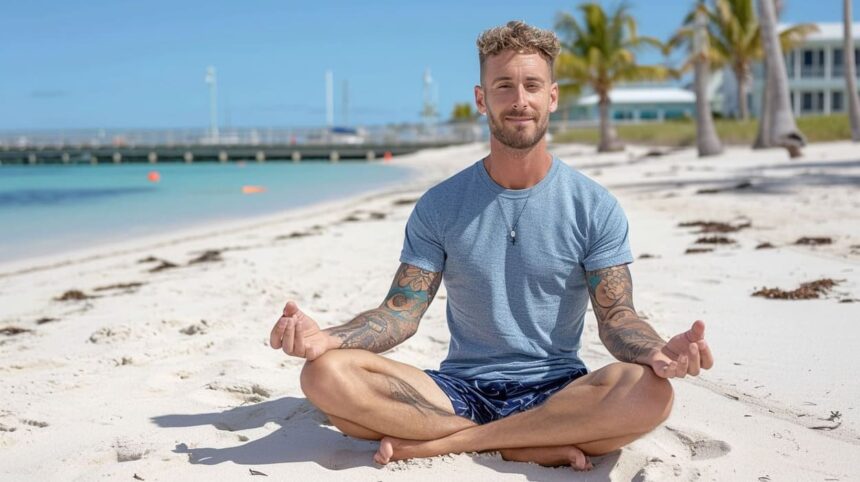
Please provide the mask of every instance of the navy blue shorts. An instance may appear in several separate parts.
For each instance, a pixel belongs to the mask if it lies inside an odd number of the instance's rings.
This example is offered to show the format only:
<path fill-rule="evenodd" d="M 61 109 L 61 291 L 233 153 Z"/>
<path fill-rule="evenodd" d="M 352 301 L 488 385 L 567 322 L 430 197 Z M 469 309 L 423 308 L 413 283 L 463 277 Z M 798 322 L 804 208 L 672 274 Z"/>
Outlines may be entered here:
<path fill-rule="evenodd" d="M 465 380 L 445 374 L 435 370 L 424 370 L 446 394 L 451 401 L 456 415 L 468 418 L 479 424 L 487 423 L 537 406 L 545 402 L 548 398 L 571 382 L 588 373 L 585 368 L 574 370 L 559 378 L 529 383 L 507 380 Z"/>

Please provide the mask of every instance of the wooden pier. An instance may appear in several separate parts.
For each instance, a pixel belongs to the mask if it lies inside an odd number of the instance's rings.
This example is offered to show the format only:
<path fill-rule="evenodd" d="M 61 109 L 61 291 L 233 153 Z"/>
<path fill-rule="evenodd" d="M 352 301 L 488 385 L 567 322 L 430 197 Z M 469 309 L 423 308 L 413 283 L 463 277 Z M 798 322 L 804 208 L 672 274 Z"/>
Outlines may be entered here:
<path fill-rule="evenodd" d="M 422 143 L 393 145 L 349 144 L 318 145 L 314 144 L 300 145 L 284 144 L 262 145 L 176 145 L 95 146 L 79 145 L 25 147 L 5 146 L 0 148 L 0 164 L 66 164 L 145 163 L 182 162 L 186 163 L 207 162 L 229 162 L 244 161 L 257 162 L 280 161 L 296 162 L 311 160 L 337 162 L 343 160 L 362 161 L 380 159 L 412 153 L 419 150 L 449 146 L 450 142 L 440 143 Z"/>

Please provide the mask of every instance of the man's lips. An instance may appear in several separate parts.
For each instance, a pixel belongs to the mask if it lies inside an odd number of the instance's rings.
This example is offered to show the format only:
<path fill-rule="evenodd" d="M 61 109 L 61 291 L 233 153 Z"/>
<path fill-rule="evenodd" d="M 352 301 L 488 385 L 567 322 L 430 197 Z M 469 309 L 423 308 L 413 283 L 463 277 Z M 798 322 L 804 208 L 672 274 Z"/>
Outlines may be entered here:
<path fill-rule="evenodd" d="M 509 121 L 516 122 L 526 122 L 534 120 L 534 118 L 532 117 L 524 117 L 506 116 L 505 119 Z"/>

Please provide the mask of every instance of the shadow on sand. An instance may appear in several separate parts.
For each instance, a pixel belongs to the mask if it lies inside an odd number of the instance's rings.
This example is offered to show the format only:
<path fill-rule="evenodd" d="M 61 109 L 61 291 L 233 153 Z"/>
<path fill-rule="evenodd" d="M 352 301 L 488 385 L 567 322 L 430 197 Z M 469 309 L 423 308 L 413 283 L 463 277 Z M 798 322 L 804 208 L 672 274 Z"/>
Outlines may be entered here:
<path fill-rule="evenodd" d="M 191 447 L 185 443 L 177 444 L 173 452 L 187 454 L 190 464 L 215 465 L 226 462 L 249 466 L 298 462 L 313 462 L 327 469 L 335 471 L 359 467 L 379 467 L 371 460 L 379 442 L 359 440 L 344 435 L 330 426 L 325 416 L 304 398 L 286 397 L 251 405 L 246 405 L 219 412 L 195 414 L 174 414 L 152 417 L 153 423 L 162 428 L 179 428 L 209 425 L 219 430 L 233 432 L 260 428 L 274 423 L 280 427 L 261 438 L 248 440 L 241 445 L 221 448 Z M 477 454 L 471 457 L 474 463 L 504 474 L 520 474 L 528 480 L 539 481 L 568 480 L 574 475 L 569 468 L 546 468 L 538 465 L 504 461 L 499 454 Z M 610 473 L 618 461 L 619 453 L 594 459 L 595 469 L 587 473 L 579 473 L 577 480 L 608 481 Z"/>
<path fill-rule="evenodd" d="M 195 414 L 175 414 L 153 417 L 152 421 L 160 427 L 171 428 L 210 425 L 219 430 L 234 432 L 258 428 L 270 423 L 280 425 L 278 429 L 261 438 L 253 439 L 237 446 L 221 448 L 191 447 L 184 443 L 178 444 L 173 452 L 188 454 L 189 462 L 193 464 L 214 465 L 229 461 L 241 465 L 258 465 L 312 461 L 330 470 L 340 470 L 357 467 L 373 466 L 372 458 L 378 443 L 348 438 L 338 431 L 327 427 L 326 418 L 304 398 L 286 397 L 280 399 L 233 408 L 222 412 Z"/>

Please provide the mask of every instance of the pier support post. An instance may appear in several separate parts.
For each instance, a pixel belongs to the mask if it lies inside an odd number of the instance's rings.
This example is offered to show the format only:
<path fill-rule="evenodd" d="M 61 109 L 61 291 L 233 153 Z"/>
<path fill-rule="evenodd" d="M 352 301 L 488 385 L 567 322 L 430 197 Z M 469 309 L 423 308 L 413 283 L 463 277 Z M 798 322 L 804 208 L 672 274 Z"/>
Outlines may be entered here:
<path fill-rule="evenodd" d="M 61 160 L 63 164 L 68 164 L 70 161 L 70 157 L 69 153 L 64 151 L 61 155 Z"/>
<path fill-rule="evenodd" d="M 192 152 L 188 151 L 186 151 L 183 157 L 185 162 L 188 163 L 192 163 L 194 159 L 194 156 Z"/>
<path fill-rule="evenodd" d="M 112 158 L 113 162 L 118 164 L 122 162 L 122 154 L 118 152 L 114 152 Z"/>
<path fill-rule="evenodd" d="M 256 160 L 256 161 L 261 163 L 266 161 L 266 156 L 265 152 L 261 150 L 262 151 L 257 151 L 255 156 Z"/>
<path fill-rule="evenodd" d="M 337 151 L 331 151 L 330 154 L 329 158 L 331 162 L 336 163 L 339 161 L 340 157 L 339 152 Z"/>
<path fill-rule="evenodd" d="M 147 158 L 149 163 L 153 164 L 157 163 L 158 159 L 158 155 L 156 152 L 152 151 L 150 153 L 149 151 Z"/>
<path fill-rule="evenodd" d="M 369 161 L 371 161 L 375 159 L 376 157 L 375 151 L 371 150 L 368 150 L 366 154 L 366 159 Z"/>
<path fill-rule="evenodd" d="M 228 162 L 229 157 L 227 152 L 223 150 L 219 152 L 218 157 L 219 162 L 224 163 Z"/>
<path fill-rule="evenodd" d="M 37 162 L 37 158 L 36 154 L 31 152 L 31 153 L 28 154 L 28 163 L 30 164 L 34 164 Z"/>
<path fill-rule="evenodd" d="M 296 163 L 300 162 L 302 157 L 301 152 L 299 151 L 293 151 L 291 157 L 292 161 Z"/>

